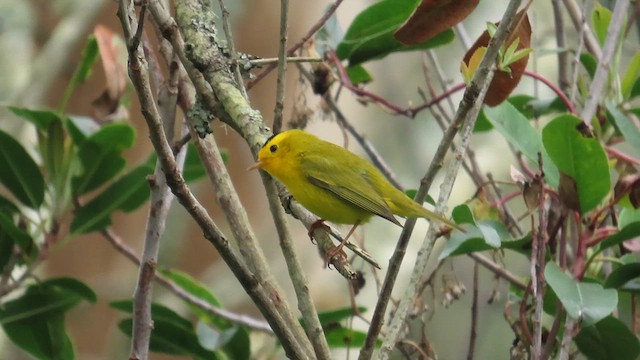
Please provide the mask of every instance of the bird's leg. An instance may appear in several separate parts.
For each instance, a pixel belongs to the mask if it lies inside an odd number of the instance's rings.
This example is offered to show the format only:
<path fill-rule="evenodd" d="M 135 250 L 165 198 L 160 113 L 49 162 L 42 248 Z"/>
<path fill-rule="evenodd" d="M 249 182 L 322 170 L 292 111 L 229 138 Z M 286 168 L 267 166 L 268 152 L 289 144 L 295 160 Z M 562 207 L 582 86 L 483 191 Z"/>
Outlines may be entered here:
<path fill-rule="evenodd" d="M 320 228 L 324 228 L 328 230 L 329 230 L 329 226 L 324 223 L 324 219 L 318 219 L 318 220 L 311 224 L 308 231 L 308 235 L 311 240 L 311 242 L 315 244 L 313 234 L 316 229 Z"/>
<path fill-rule="evenodd" d="M 353 226 L 347 234 L 342 240 L 339 245 L 327 251 L 325 255 L 326 255 L 327 259 L 327 263 L 329 263 L 332 258 L 341 252 L 341 250 L 360 223 L 360 220 L 353 225 Z"/>

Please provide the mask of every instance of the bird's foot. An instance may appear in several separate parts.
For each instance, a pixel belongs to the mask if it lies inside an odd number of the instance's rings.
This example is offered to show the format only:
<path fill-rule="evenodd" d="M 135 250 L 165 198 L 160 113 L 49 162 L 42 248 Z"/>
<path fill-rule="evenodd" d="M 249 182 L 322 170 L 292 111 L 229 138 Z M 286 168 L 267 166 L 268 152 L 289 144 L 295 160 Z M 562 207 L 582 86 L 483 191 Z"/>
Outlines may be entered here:
<path fill-rule="evenodd" d="M 308 235 L 312 243 L 315 244 L 314 238 L 313 235 L 315 230 L 319 228 L 323 228 L 329 231 L 329 226 L 325 224 L 324 219 L 320 219 L 311 224 L 308 231 Z"/>

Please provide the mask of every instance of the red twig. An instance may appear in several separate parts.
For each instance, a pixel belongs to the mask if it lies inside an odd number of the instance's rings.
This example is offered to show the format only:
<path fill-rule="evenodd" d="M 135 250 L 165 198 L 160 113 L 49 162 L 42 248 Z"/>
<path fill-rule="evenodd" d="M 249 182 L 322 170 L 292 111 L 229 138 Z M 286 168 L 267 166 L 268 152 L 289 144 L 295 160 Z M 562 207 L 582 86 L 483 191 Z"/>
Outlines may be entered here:
<path fill-rule="evenodd" d="M 573 114 L 577 114 L 577 113 L 571 102 L 567 96 L 563 93 L 561 89 L 547 79 L 536 73 L 525 70 L 524 75 L 528 76 L 537 80 L 543 83 L 553 91 L 563 102 L 569 111 Z"/>

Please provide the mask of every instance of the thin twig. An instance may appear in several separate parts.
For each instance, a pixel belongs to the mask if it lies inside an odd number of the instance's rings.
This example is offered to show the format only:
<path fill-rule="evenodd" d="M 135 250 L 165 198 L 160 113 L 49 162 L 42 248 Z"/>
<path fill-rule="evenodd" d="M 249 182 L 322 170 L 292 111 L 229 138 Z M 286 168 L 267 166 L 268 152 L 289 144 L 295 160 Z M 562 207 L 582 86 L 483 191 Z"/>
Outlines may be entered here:
<path fill-rule="evenodd" d="M 165 176 L 160 164 L 157 160 L 154 175 L 149 181 L 151 189 L 150 204 L 147 220 L 143 253 L 134 296 L 134 302 L 131 358 L 147 359 L 148 355 L 150 337 L 153 326 L 151 315 L 152 289 L 152 279 L 155 273 L 160 245 L 160 238 L 164 232 L 167 216 L 173 202 L 174 197 L 166 183 Z M 178 72 L 178 68 L 172 68 L 167 86 L 159 89 L 158 104 L 161 104 L 159 110 L 163 119 L 164 129 L 168 138 L 173 138 L 176 111 Z M 186 147 L 176 154 L 177 171 L 181 171 L 186 155 Z M 134 38 L 142 35 L 140 22 Z M 141 19 L 144 14 L 141 10 Z"/>
<path fill-rule="evenodd" d="M 287 56 L 291 56 L 307 42 L 316 32 L 322 28 L 328 20 L 335 12 L 342 2 L 344 0 L 336 0 L 332 5 L 328 7 L 326 11 L 321 17 L 309 30 L 304 36 L 287 51 Z M 263 71 L 256 75 L 256 78 L 247 84 L 247 90 L 251 89 L 254 85 L 260 81 L 273 70 L 276 66 L 275 64 L 271 64 L 263 70 Z"/>
<path fill-rule="evenodd" d="M 531 355 L 532 359 L 541 359 L 542 351 L 542 335 L 543 326 L 542 322 L 543 310 L 543 299 L 545 284 L 544 274 L 546 250 L 546 245 L 548 242 L 548 219 L 547 208 L 545 205 L 546 195 L 544 191 L 540 191 L 538 202 L 538 230 L 532 234 L 531 265 L 531 272 L 534 312 L 532 320 L 533 328 L 533 333 Z M 540 182 L 541 188 L 544 188 L 544 177 L 542 159 L 541 153 L 538 153 L 539 174 L 533 181 Z"/>
<path fill-rule="evenodd" d="M 528 286 L 518 278 L 503 267 L 486 258 L 486 257 L 478 253 L 474 252 L 475 253 L 469 253 L 468 256 L 475 260 L 478 263 L 482 265 L 489 270 L 499 277 L 504 279 L 512 285 L 517 287 L 521 289 L 524 289 Z"/>
<path fill-rule="evenodd" d="M 477 336 L 478 308 L 478 292 L 479 282 L 478 277 L 479 269 L 478 262 L 475 262 L 473 270 L 473 292 L 472 296 L 471 319 L 470 332 L 468 350 L 467 360 L 473 360 L 474 356 L 475 346 Z"/>
<path fill-rule="evenodd" d="M 280 0 L 280 17 L 279 44 L 277 70 L 276 93 L 274 115 L 273 125 L 272 128 L 274 133 L 280 132 L 282 128 L 283 118 L 285 83 L 286 79 L 287 57 L 286 53 L 288 34 L 288 20 L 289 0 Z"/>
<path fill-rule="evenodd" d="M 590 86 L 586 103 L 580 115 L 583 122 L 588 125 L 590 124 L 600 100 L 601 95 L 604 90 L 604 86 L 609 76 L 610 63 L 618 44 L 618 40 L 627 12 L 629 4 L 629 0 L 618 0 L 615 3 L 602 54 L 598 59 L 598 64 Z"/>
<path fill-rule="evenodd" d="M 569 53 L 567 47 L 563 16 L 560 6 L 560 0 L 552 0 L 551 2 L 553 11 L 554 21 L 554 26 L 557 46 L 560 51 L 557 55 L 558 61 L 558 84 L 563 93 L 568 93 L 570 89 L 570 85 L 569 76 L 570 72 L 569 67 Z"/>
<path fill-rule="evenodd" d="M 420 200 L 424 199 L 435 174 L 442 165 L 442 159 L 450 147 L 455 135 L 463 124 L 465 125 L 460 144 L 457 148 L 454 157 L 445 174 L 445 179 L 441 186 L 436 211 L 441 211 L 451 192 L 458 169 L 471 137 L 476 118 L 493 75 L 495 62 L 500 47 L 511 31 L 517 10 L 522 0 L 512 0 L 509 4 L 501 22 L 472 81 L 467 88 L 450 127 L 445 133 L 428 170 L 421 182 L 416 198 Z M 433 246 L 437 232 L 436 227 L 432 225 L 429 229 L 411 276 L 410 284 L 405 291 L 392 320 L 385 339 L 380 351 L 380 358 L 387 359 L 399 339 L 402 326 L 406 320 L 411 303 L 415 297 L 416 286 L 427 265 L 428 257 Z M 374 342 L 382 325 L 382 321 L 390 294 L 396 279 L 411 234 L 415 225 L 415 219 L 409 219 L 405 224 L 392 259 L 374 315 L 374 319 L 367 335 L 364 348 L 360 355 L 360 359 L 367 359 L 371 358 Z"/>
<path fill-rule="evenodd" d="M 187 292 L 177 284 L 167 278 L 159 272 L 154 272 L 154 279 L 159 282 L 177 296 L 190 304 L 195 306 L 211 315 L 216 316 L 229 321 L 232 323 L 244 326 L 254 330 L 274 334 L 268 323 L 251 317 L 246 315 L 233 313 L 233 312 L 215 307 L 199 298 Z M 136 265 L 140 266 L 140 259 L 133 249 L 125 243 L 117 233 L 112 228 L 108 228 L 100 232 L 114 248 Z"/>
<path fill-rule="evenodd" d="M 244 83 L 240 68 L 237 63 L 238 58 L 237 53 L 235 47 L 235 43 L 232 34 L 229 17 L 229 12 L 226 7 L 223 0 L 218 0 L 219 5 L 222 16 L 222 21 L 223 29 L 227 43 L 228 48 L 232 65 L 233 72 L 239 89 L 242 93 L 245 98 L 248 98 L 246 89 Z"/>
<path fill-rule="evenodd" d="M 287 63 L 316 63 L 325 61 L 319 57 L 287 57 L 286 59 Z M 261 58 L 259 59 L 255 59 L 249 60 L 249 64 L 257 67 L 266 65 L 277 64 L 280 58 Z"/>
<path fill-rule="evenodd" d="M 297 324 L 284 319 L 269 292 L 256 280 L 255 276 L 239 259 L 229 245 L 228 241 L 209 216 L 206 211 L 189 190 L 177 168 L 171 147 L 165 135 L 157 108 L 154 101 L 151 91 L 145 56 L 141 49 L 129 47 L 129 74 L 142 108 L 142 113 L 149 129 L 150 138 L 167 177 L 167 183 L 181 203 L 201 227 L 206 238 L 213 244 L 248 294 L 261 311 L 278 336 L 288 356 L 296 358 L 302 358 L 307 357 L 309 353 L 306 347 L 300 344 L 300 338 L 291 329 Z M 132 36 L 132 28 L 136 27 L 137 22 L 131 2 L 126 0 L 120 0 L 118 14 L 128 43 Z M 156 22 L 162 29 L 170 23 L 171 19 L 159 2 L 149 2 L 151 12 Z M 173 40 L 177 39 L 175 33 L 162 31 Z M 176 3 L 176 8 L 187 5 L 182 3 Z M 184 46 L 177 53 L 184 55 Z M 278 303 L 284 303 L 283 298 Z"/>
<path fill-rule="evenodd" d="M 585 15 L 575 0 L 563 0 L 566 9 L 569 14 L 575 28 L 582 36 L 581 38 L 584 42 L 589 52 L 596 58 L 600 58 L 602 52 L 596 38 L 588 24 Z"/>

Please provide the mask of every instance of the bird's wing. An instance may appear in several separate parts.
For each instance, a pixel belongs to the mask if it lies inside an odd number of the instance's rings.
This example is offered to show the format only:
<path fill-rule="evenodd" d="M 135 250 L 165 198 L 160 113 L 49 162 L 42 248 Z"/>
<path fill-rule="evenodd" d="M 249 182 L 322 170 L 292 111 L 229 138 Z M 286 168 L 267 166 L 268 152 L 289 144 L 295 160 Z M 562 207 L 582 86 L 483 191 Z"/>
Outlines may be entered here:
<path fill-rule="evenodd" d="M 401 226 L 389 207 L 382 197 L 371 183 L 366 174 L 360 167 L 342 163 L 338 164 L 333 161 L 328 161 L 325 157 L 306 154 L 301 160 L 301 164 L 307 178 L 311 184 L 325 189 L 336 195 L 340 198 L 364 210 L 375 214 Z"/>

